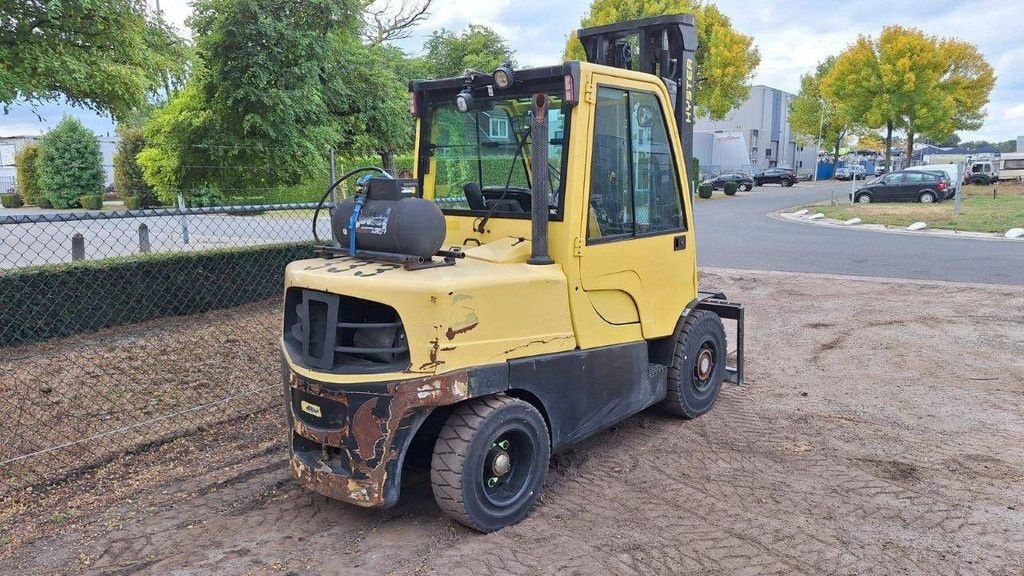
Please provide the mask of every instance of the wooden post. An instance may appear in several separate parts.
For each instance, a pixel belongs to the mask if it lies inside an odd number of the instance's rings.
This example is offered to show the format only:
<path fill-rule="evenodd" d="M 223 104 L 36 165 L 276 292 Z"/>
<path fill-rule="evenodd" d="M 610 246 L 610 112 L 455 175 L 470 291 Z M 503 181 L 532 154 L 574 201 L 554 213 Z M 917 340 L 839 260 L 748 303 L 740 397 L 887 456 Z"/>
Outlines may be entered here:
<path fill-rule="evenodd" d="M 138 228 L 140 254 L 148 254 L 151 249 L 148 227 L 145 223 L 141 223 Z"/>
<path fill-rule="evenodd" d="M 80 261 L 85 259 L 85 246 L 83 234 L 76 232 L 72 237 L 72 261 Z"/>

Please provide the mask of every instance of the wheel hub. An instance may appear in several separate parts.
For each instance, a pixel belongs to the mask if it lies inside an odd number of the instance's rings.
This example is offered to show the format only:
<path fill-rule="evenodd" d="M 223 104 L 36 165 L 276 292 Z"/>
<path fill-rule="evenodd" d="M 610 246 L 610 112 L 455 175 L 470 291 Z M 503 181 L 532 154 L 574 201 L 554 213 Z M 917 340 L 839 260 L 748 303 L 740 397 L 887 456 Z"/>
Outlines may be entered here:
<path fill-rule="evenodd" d="M 503 450 L 500 450 L 493 459 L 491 468 L 494 475 L 499 477 L 508 473 L 511 468 L 511 458 L 508 453 Z"/>
<path fill-rule="evenodd" d="M 710 350 L 704 348 L 697 357 L 697 375 L 700 380 L 705 380 L 711 375 L 714 365 L 713 356 Z"/>

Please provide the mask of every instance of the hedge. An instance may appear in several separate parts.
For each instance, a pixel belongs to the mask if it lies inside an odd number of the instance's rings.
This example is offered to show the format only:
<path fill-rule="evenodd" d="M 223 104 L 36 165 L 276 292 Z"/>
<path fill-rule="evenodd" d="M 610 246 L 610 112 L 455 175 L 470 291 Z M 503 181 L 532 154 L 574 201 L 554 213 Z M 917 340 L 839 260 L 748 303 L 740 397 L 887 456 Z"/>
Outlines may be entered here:
<path fill-rule="evenodd" d="M 724 193 L 729 196 L 735 195 L 738 189 L 738 183 L 730 181 L 724 184 Z"/>
<path fill-rule="evenodd" d="M 706 199 L 711 198 L 713 193 L 713 189 L 711 184 L 704 183 L 698 186 L 698 194 L 700 198 Z"/>
<path fill-rule="evenodd" d="M 144 256 L 19 269 L 0 273 L 0 300 L 5 302 L 0 315 L 0 347 L 39 341 L 170 316 L 180 316 L 233 307 L 281 296 L 284 266 L 294 260 L 312 257 L 312 243 L 303 243 Z"/>

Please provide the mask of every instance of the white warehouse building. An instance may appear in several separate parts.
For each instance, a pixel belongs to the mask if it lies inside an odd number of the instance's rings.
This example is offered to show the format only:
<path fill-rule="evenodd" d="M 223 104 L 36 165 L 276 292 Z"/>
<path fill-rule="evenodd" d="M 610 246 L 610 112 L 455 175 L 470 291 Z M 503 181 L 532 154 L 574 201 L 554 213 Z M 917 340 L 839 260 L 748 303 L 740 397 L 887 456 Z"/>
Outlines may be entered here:
<path fill-rule="evenodd" d="M 805 146 L 798 142 L 789 124 L 789 107 L 794 95 L 768 86 L 758 85 L 751 87 L 749 98 L 744 103 L 730 111 L 723 120 L 715 120 L 705 117 L 699 117 L 694 126 L 695 133 L 738 133 L 743 136 L 750 154 L 746 165 L 725 165 L 726 159 L 704 158 L 699 146 L 695 146 L 694 153 L 701 163 L 703 173 L 705 165 L 711 173 L 723 170 L 745 170 L 755 173 L 771 167 L 786 167 L 795 169 L 801 173 L 811 173 L 816 163 L 816 150 L 813 143 Z M 728 163 L 733 163 L 734 159 L 729 159 Z"/>

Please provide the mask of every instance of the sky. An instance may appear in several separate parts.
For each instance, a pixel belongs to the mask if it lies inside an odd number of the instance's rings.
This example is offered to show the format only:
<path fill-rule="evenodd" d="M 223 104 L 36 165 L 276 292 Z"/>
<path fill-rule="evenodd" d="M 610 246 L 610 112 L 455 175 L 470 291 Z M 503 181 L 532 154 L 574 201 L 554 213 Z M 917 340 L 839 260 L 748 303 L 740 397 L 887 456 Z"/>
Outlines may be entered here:
<path fill-rule="evenodd" d="M 977 131 L 958 133 L 963 140 L 1005 141 L 1024 134 L 1024 45 L 1019 27 L 1024 20 L 1024 3 L 1013 0 L 952 1 L 948 0 L 858 0 L 841 4 L 818 0 L 784 0 L 757 2 L 746 0 L 718 0 L 714 3 L 731 19 L 734 28 L 753 37 L 762 59 L 752 82 L 797 93 L 801 74 L 812 71 L 819 61 L 841 52 L 860 35 L 877 35 L 883 26 L 894 24 L 917 27 L 932 35 L 957 38 L 975 44 L 994 68 L 998 79 L 990 97 L 985 124 Z M 428 20 L 417 29 L 412 37 L 397 43 L 408 53 L 417 55 L 430 32 L 442 27 L 457 31 L 472 23 L 492 27 L 510 42 L 520 67 L 559 63 L 568 32 L 578 26 L 589 5 L 589 0 L 434 0 Z M 15 134 L 38 134 L 59 121 L 65 112 L 79 116 L 91 128 L 101 134 L 114 131 L 110 120 L 56 103 L 36 109 L 42 121 L 24 106 L 16 107 L 10 115 L 0 115 L 0 136 Z M 166 18 L 188 35 L 184 22 L 191 11 L 186 0 L 160 0 Z"/>

